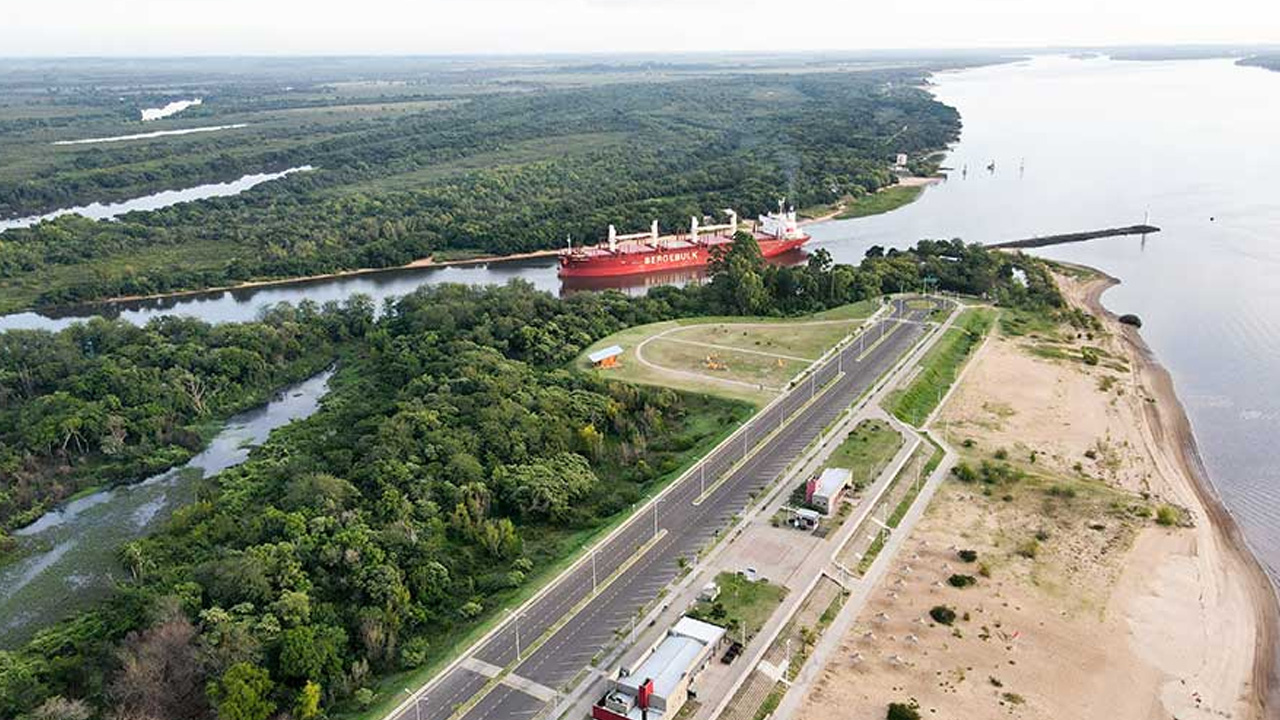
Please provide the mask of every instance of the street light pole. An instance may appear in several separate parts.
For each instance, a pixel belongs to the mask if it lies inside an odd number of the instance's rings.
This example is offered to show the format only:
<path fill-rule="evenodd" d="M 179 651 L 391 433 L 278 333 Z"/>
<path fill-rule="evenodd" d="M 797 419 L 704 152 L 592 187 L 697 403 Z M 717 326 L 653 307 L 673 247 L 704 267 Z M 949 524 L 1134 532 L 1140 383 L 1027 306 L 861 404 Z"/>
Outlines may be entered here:
<path fill-rule="evenodd" d="M 592 564 L 593 595 L 597 590 L 597 577 L 596 558 L 597 552 L 593 549 L 591 556 Z"/>

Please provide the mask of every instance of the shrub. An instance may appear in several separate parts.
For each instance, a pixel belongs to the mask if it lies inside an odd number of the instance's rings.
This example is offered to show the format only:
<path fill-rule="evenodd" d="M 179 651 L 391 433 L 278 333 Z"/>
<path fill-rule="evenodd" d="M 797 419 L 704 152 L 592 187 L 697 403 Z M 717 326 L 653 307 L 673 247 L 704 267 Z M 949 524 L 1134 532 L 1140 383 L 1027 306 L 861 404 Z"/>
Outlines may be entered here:
<path fill-rule="evenodd" d="M 1159 525 L 1168 527 L 1178 525 L 1181 520 L 1181 513 L 1178 508 L 1168 504 L 1164 504 L 1159 507 L 1156 512 L 1156 521 Z"/>
<path fill-rule="evenodd" d="M 427 659 L 430 647 L 429 641 L 424 637 L 419 636 L 411 638 L 401 646 L 400 654 L 402 667 L 407 668 L 416 668 L 424 664 Z"/>
<path fill-rule="evenodd" d="M 938 605 L 930 609 L 929 613 L 931 618 L 936 622 L 940 624 L 950 626 L 955 621 L 956 613 L 952 608 L 944 605 Z"/>
<path fill-rule="evenodd" d="M 971 483 L 977 480 L 978 476 L 975 470 L 967 463 L 961 462 L 954 466 L 951 471 L 952 475 L 962 482 Z"/>
<path fill-rule="evenodd" d="M 918 706 L 914 701 L 910 703 L 891 703 L 888 707 L 886 716 L 886 720 L 920 720 L 921 716 L 918 710 Z"/>
<path fill-rule="evenodd" d="M 993 457 L 998 460 L 1005 460 L 1008 458 L 1008 454 L 1007 450 L 1003 448 L 998 448 L 994 453 Z"/>
<path fill-rule="evenodd" d="M 1033 559 L 1037 556 L 1039 548 L 1039 542 L 1034 539 L 1029 539 L 1018 546 L 1016 553 L 1020 556 L 1029 559 Z"/>
<path fill-rule="evenodd" d="M 375 698 L 375 694 L 373 690 L 363 686 L 354 693 L 354 698 L 357 704 L 363 709 L 367 709 L 372 705 Z"/>
<path fill-rule="evenodd" d="M 1086 347 L 1081 349 L 1081 355 L 1083 362 L 1087 365 L 1094 366 L 1098 365 L 1100 360 L 1098 352 L 1092 348 Z"/>
<path fill-rule="evenodd" d="M 965 588 L 976 584 L 976 580 L 973 576 L 961 574 L 952 574 L 948 579 L 948 583 L 952 586 L 958 588 Z"/>
<path fill-rule="evenodd" d="M 978 554 L 977 552 L 971 549 L 960 549 L 957 554 L 962 561 L 969 563 L 976 561 Z"/>
<path fill-rule="evenodd" d="M 991 572 L 990 568 L 988 564 L 984 562 L 979 564 L 978 570 L 978 574 L 983 577 L 987 578 L 991 577 Z"/>
<path fill-rule="evenodd" d="M 1132 326 L 1138 328 L 1142 328 L 1142 322 L 1139 316 L 1135 314 L 1122 314 L 1118 319 L 1120 323 Z"/>

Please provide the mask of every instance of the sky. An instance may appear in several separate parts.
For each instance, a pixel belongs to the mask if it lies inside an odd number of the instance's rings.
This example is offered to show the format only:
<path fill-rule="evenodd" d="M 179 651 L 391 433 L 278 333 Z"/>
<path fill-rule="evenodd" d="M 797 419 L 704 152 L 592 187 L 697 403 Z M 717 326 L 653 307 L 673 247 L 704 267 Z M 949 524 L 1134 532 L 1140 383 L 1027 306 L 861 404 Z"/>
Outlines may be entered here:
<path fill-rule="evenodd" d="M 0 56 L 292 55 L 305 54 L 495 54 L 614 52 L 770 51 L 1178 44 L 1280 44 L 1280 0 L 837 0 L 373 0 L 0 0 Z"/>

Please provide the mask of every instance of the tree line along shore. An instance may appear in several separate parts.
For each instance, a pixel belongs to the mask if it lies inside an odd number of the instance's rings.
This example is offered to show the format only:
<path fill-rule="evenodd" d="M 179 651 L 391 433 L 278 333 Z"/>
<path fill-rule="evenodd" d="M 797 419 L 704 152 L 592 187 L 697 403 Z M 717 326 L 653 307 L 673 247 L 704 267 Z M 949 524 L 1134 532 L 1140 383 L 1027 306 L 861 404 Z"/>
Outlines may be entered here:
<path fill-rule="evenodd" d="M 0 311 L 230 286 L 250 281 L 322 275 L 364 268 L 394 268 L 437 254 L 509 255 L 563 247 L 567 236 L 581 242 L 601 236 L 604 227 L 684 226 L 690 218 L 733 208 L 747 216 L 775 207 L 780 195 L 801 208 L 870 195 L 894 182 L 895 153 L 908 153 L 914 171 L 927 173 L 930 156 L 958 137 L 959 115 L 920 88 L 928 68 L 907 69 L 724 76 L 662 82 L 610 82 L 521 92 L 462 92 L 443 85 L 434 105 L 398 112 L 280 118 L 269 109 L 241 135 L 212 133 L 156 143 L 49 148 L 44 130 L 32 126 L 0 151 L 16 167 L 40 167 L 36 174 L 0 173 L 0 215 L 18 214 L 305 165 L 316 169 L 261 185 L 238 196 L 178 205 L 100 223 L 73 216 L 5 232 L 0 247 Z M 219 121 L 242 119 L 247 106 L 209 99 L 195 111 Z"/>
<path fill-rule="evenodd" d="M 1060 301 L 1041 262 L 953 242 L 923 242 L 913 251 L 881 253 L 857 266 L 834 265 L 820 252 L 806 267 L 782 268 L 765 264 L 747 236 L 717 263 L 708 285 L 657 289 L 642 299 L 604 292 L 557 299 L 517 282 L 502 288 L 435 287 L 410 294 L 377 319 L 361 304 L 278 310 L 261 323 L 212 328 L 196 321 L 160 319 L 140 329 L 101 319 L 60 332 L 14 331 L 1 334 L 5 401 L 0 423 L 6 470 L 22 473 L 24 494 L 8 496 L 8 523 L 23 519 L 73 490 L 64 483 L 114 461 L 106 450 L 167 457 L 170 439 L 153 428 L 212 421 L 224 410 L 175 393 L 163 405 L 131 393 L 139 378 L 163 378 L 169 363 L 203 383 L 208 399 L 227 389 L 271 385 L 270 374 L 249 351 L 223 352 L 247 338 L 318 334 L 338 368 L 320 412 L 275 433 L 245 464 L 202 482 L 199 501 L 178 511 L 160 530 L 122 550 L 123 579 L 108 601 L 39 632 L 27 645 L 0 653 L 0 711 L 14 717 L 51 703 L 80 702 L 103 711 L 195 718 L 238 716 L 241 688 L 254 688 L 252 706 L 308 718 L 316 704 L 331 715 L 351 712 L 399 690 L 397 675 L 437 663 L 468 630 L 535 585 L 604 525 L 674 476 L 750 412 L 744 404 L 600 379 L 572 370 L 572 361 L 590 342 L 627 326 L 696 315 L 792 316 L 880 296 L 886 288 L 917 285 L 923 273 L 939 279 L 940 287 L 1022 306 L 1052 305 Z M 63 358 L 63 372 L 20 380 L 42 347 Z M 35 427 L 61 429 L 50 436 L 30 432 Z M 160 675 L 172 679 L 162 688 L 148 683 Z M 1014 279 L 1014 267 L 1026 274 L 1027 286 Z"/>

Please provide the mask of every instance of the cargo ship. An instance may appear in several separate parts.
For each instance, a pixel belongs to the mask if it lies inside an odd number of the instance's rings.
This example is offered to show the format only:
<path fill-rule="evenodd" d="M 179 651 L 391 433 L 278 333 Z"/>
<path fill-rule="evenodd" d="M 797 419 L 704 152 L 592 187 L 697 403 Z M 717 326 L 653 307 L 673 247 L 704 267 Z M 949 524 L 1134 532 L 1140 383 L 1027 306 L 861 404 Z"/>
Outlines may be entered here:
<path fill-rule="evenodd" d="M 559 276 L 564 277 L 607 277 L 665 272 L 676 269 L 705 267 L 718 249 L 727 250 L 734 242 L 733 236 L 741 229 L 736 211 L 725 210 L 730 222 L 716 225 L 700 225 L 698 218 L 692 218 L 689 232 L 663 236 L 659 234 L 658 222 L 654 220 L 648 232 L 619 235 L 613 225 L 609 226 L 607 243 L 579 248 L 571 245 L 559 255 Z M 778 211 L 759 216 L 749 231 L 755 238 L 764 257 L 769 258 L 802 247 L 811 237 L 800 229 L 794 208 L 785 210 L 781 202 Z"/>

